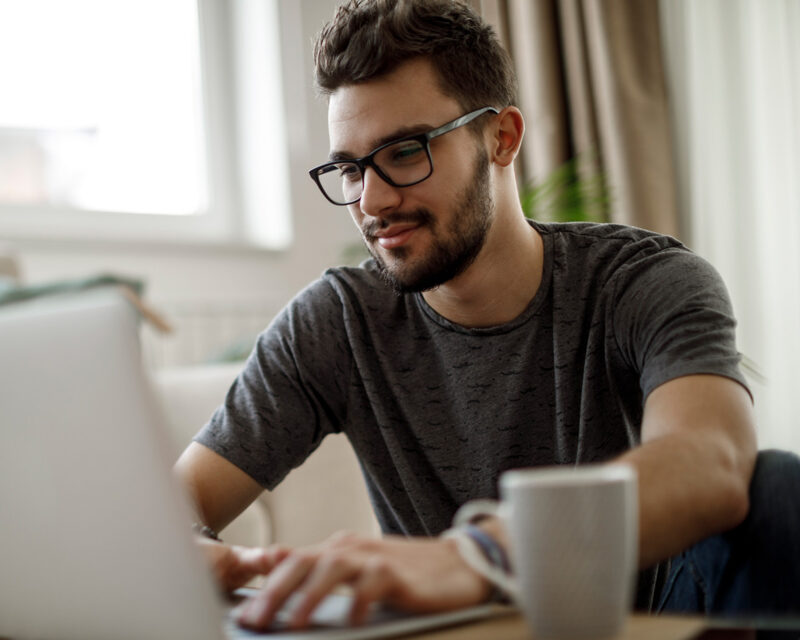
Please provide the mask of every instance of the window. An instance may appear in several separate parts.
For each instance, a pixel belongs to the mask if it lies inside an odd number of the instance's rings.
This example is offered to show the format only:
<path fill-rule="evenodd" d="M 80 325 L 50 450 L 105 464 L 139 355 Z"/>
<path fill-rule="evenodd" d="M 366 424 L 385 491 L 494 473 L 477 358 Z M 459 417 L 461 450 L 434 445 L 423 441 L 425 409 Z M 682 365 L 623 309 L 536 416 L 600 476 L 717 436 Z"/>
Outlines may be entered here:
<path fill-rule="evenodd" d="M 277 0 L 87 0 L 0 0 L 0 203 L 0 232 L 20 236 L 130 238 L 145 240 L 244 241 L 275 247 L 285 246 L 289 240 L 286 158 L 279 56 Z"/>

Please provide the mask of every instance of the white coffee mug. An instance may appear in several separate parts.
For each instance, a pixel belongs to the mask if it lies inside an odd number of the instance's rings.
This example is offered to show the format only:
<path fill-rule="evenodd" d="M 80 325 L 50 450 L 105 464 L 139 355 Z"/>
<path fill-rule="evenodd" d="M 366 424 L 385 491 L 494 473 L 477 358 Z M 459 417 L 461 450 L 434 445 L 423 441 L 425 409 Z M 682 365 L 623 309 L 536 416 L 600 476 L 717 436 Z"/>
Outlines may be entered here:
<path fill-rule="evenodd" d="M 536 638 L 596 638 L 611 637 L 622 630 L 632 606 L 638 555 L 638 488 L 636 472 L 631 466 L 623 464 L 573 466 L 515 470 L 503 473 L 500 480 L 501 501 L 479 500 L 465 504 L 456 515 L 456 525 L 471 521 L 478 515 L 497 515 L 504 522 L 511 545 L 510 553 L 513 577 L 486 566 L 493 581 L 510 594 L 525 616 Z"/>

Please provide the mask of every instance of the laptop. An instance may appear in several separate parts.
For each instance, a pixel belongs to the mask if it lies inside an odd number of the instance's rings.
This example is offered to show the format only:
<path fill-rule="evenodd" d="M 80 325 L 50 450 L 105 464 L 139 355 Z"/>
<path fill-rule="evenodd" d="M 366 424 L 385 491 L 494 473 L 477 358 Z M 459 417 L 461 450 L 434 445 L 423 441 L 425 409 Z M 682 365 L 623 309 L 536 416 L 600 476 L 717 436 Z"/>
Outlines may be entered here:
<path fill-rule="evenodd" d="M 170 448 L 140 359 L 137 313 L 116 290 L 109 288 L 0 306 L 0 638 L 162 640 L 173 637 L 206 640 L 241 637 L 353 639 L 387 637 L 484 617 L 496 609 L 488 605 L 440 614 L 413 616 L 377 607 L 365 627 L 346 628 L 347 596 L 333 595 L 318 609 L 314 629 L 302 633 L 281 631 L 280 625 L 266 634 L 256 634 L 237 628 L 230 615 L 231 605 L 218 592 L 190 532 L 191 513 L 184 495 L 171 472 Z"/>

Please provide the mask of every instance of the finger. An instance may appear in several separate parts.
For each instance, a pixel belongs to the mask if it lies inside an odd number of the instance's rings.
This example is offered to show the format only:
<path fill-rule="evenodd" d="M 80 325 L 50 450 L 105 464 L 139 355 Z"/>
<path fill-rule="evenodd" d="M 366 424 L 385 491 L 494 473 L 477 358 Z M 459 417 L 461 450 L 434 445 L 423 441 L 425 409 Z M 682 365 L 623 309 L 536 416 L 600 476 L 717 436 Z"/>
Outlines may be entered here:
<path fill-rule="evenodd" d="M 361 575 L 358 580 L 353 586 L 353 601 L 350 612 L 350 621 L 352 625 L 360 625 L 366 622 L 370 607 L 373 603 L 384 600 L 393 589 L 395 585 L 395 577 L 384 560 L 375 558 L 367 562 Z"/>
<path fill-rule="evenodd" d="M 325 597 L 338 585 L 350 583 L 357 579 L 363 565 L 363 560 L 355 556 L 336 550 L 332 550 L 322 555 L 300 589 L 301 595 L 291 615 L 289 622 L 290 628 L 305 628 L 310 622 L 312 613 Z"/>
<path fill-rule="evenodd" d="M 241 547 L 237 546 L 232 548 L 229 565 L 224 580 L 227 589 L 232 590 L 242 586 L 257 576 L 269 574 L 288 554 L 289 550 L 285 548 L 274 548 L 264 549 Z"/>
<path fill-rule="evenodd" d="M 235 552 L 239 567 L 242 571 L 247 572 L 253 575 L 259 575 L 268 574 L 290 554 L 290 548 L 279 546 L 264 548 L 234 547 Z"/>
<path fill-rule="evenodd" d="M 352 531 L 346 530 L 339 530 L 328 536 L 328 538 L 322 543 L 327 546 L 344 545 L 361 540 L 361 536 Z"/>
<path fill-rule="evenodd" d="M 237 621 L 244 627 L 256 630 L 265 630 L 272 622 L 276 614 L 284 604 L 290 595 L 301 585 L 316 562 L 316 555 L 305 552 L 295 552 L 289 554 L 268 576 L 265 584 L 262 589 L 241 608 Z"/>

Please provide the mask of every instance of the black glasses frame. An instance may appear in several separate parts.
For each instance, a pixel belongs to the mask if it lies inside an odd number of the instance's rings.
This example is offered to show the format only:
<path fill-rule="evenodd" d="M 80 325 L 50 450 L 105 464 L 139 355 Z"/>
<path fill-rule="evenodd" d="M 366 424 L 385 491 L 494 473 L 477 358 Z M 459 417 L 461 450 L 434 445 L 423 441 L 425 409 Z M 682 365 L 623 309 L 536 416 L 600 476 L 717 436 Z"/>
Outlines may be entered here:
<path fill-rule="evenodd" d="M 487 112 L 498 114 L 499 110 L 493 107 L 485 107 L 470 112 L 427 132 L 399 138 L 388 142 L 378 147 L 362 158 L 351 159 L 324 163 L 310 170 L 309 174 L 325 198 L 334 205 L 345 206 L 358 202 L 363 194 L 364 176 L 367 167 L 371 167 L 385 182 L 394 187 L 409 187 L 424 181 L 432 175 L 434 167 L 430 147 L 430 141 L 435 138 L 467 124 Z M 374 158 L 379 152 L 388 147 L 406 141 L 417 141 L 424 145 L 430 168 L 425 176 L 412 182 L 400 184 L 394 181 L 375 163 Z M 361 175 L 361 194 L 355 199 L 345 202 L 338 202 L 332 199 L 325 190 L 320 181 L 320 175 L 332 170 L 338 170 L 338 166 L 344 163 L 357 165 Z"/>

